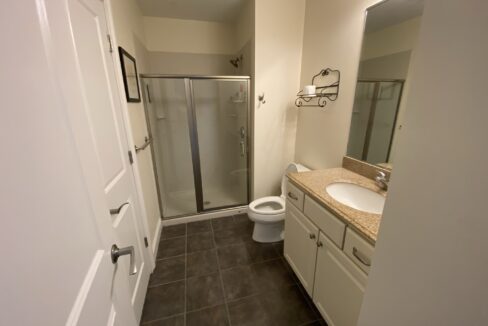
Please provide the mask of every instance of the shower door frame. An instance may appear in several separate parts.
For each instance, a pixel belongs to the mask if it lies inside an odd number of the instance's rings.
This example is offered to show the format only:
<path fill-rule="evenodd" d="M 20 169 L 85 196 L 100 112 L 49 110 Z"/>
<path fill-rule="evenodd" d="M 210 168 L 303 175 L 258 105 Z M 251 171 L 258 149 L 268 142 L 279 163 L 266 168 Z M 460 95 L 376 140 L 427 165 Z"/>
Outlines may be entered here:
<path fill-rule="evenodd" d="M 390 137 L 386 159 L 387 163 L 390 156 L 392 144 L 396 128 L 399 111 L 403 93 L 405 85 L 405 79 L 358 79 L 356 84 L 363 83 L 370 83 L 374 84 L 374 89 L 369 113 L 366 133 L 362 151 L 361 160 L 367 161 L 367 157 L 369 153 L 369 149 L 376 110 L 377 103 L 379 98 L 380 84 L 383 82 L 398 83 L 401 87 L 397 103 L 395 109 L 395 116 L 393 122 L 392 131 Z"/>
<path fill-rule="evenodd" d="M 156 180 L 157 190 L 162 217 L 164 219 L 170 219 L 196 215 L 203 214 L 215 211 L 245 207 L 248 205 L 252 195 L 251 191 L 253 178 L 252 161 L 254 132 L 251 97 L 251 76 L 214 76 L 192 75 L 151 74 L 140 74 L 140 79 L 181 79 L 184 81 L 186 101 L 188 125 L 190 137 L 190 146 L 192 161 L 197 212 L 188 214 L 183 214 L 169 217 L 165 217 L 163 213 L 164 209 L 164 205 L 161 192 L 158 181 Z M 246 124 L 247 131 L 246 140 L 246 147 L 247 187 L 246 191 L 247 195 L 247 203 L 239 206 L 231 205 L 216 207 L 205 209 L 204 206 L 202 177 L 201 173 L 200 150 L 198 140 L 198 135 L 195 104 L 192 80 L 213 80 L 226 81 L 247 80 L 246 96 L 247 110 L 246 115 L 247 119 Z M 149 137 L 153 137 L 151 127 L 147 105 L 144 105 L 146 120 L 148 127 Z M 151 153 L 153 157 L 153 166 L 156 179 L 158 174 L 155 158 L 155 152 L 151 145 Z M 147 86 L 143 90 L 146 99 L 150 99 L 150 94 L 146 94 L 148 91 Z"/>

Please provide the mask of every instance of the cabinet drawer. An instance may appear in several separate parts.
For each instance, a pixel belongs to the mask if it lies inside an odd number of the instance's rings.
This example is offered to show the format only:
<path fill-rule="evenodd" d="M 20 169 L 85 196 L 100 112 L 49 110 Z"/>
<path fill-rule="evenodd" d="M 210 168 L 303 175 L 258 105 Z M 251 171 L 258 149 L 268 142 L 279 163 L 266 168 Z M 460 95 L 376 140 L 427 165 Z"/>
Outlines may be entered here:
<path fill-rule="evenodd" d="M 297 207 L 300 211 L 303 211 L 304 193 L 304 192 L 300 190 L 290 182 L 288 180 L 286 190 L 286 196 L 287 200 Z"/>
<path fill-rule="evenodd" d="M 374 247 L 355 232 L 352 229 L 348 228 L 346 234 L 344 245 L 344 251 L 349 258 L 359 267 L 368 275 L 370 268 L 374 251 Z"/>
<path fill-rule="evenodd" d="M 326 235 L 340 248 L 342 248 L 345 230 L 346 225 L 336 217 L 308 196 L 305 196 L 304 212 L 306 216 L 312 220 L 319 228 L 322 232 Z"/>

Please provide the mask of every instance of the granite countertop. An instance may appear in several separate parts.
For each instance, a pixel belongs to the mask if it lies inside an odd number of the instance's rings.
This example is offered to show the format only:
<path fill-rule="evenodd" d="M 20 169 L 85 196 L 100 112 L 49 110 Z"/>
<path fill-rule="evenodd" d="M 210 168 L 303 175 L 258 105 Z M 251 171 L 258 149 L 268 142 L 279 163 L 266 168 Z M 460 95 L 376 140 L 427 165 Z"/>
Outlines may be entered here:
<path fill-rule="evenodd" d="M 386 196 L 386 192 L 382 190 L 376 185 L 374 181 L 344 168 L 331 168 L 333 169 L 318 170 L 295 173 L 288 173 L 288 177 L 291 183 L 297 186 L 340 219 L 346 223 L 347 225 L 355 230 L 367 240 L 374 245 L 376 243 L 377 235 L 381 219 L 381 214 L 376 214 L 360 211 L 345 205 L 332 198 L 325 190 L 326 186 L 335 182 L 347 182 L 357 184 Z"/>

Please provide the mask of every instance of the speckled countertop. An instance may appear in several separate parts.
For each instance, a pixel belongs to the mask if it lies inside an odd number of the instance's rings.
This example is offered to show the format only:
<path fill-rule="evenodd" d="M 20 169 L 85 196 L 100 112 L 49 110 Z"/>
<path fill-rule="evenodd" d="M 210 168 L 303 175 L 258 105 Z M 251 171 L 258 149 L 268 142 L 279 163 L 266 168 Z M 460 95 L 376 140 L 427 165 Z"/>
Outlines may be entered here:
<path fill-rule="evenodd" d="M 380 189 L 373 180 L 369 179 L 344 168 L 334 168 L 332 169 L 318 170 L 296 173 L 288 173 L 289 180 L 301 189 L 307 194 L 342 220 L 350 227 L 354 229 L 366 239 L 374 245 L 376 241 L 381 218 L 380 214 L 369 213 L 357 210 L 343 204 L 332 198 L 325 190 L 326 186 L 335 182 L 346 182 L 358 184 L 386 196 L 386 192 Z"/>

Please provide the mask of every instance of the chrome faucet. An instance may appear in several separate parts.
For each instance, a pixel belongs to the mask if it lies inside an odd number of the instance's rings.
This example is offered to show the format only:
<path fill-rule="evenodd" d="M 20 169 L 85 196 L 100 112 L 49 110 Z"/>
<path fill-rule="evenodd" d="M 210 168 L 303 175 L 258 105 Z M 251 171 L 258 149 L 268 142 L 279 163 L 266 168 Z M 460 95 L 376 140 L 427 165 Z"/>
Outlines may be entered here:
<path fill-rule="evenodd" d="M 378 171 L 378 173 L 376 177 L 375 176 L 375 181 L 378 187 L 379 187 L 383 190 L 387 191 L 388 189 L 388 184 L 389 180 L 387 178 L 385 173 L 381 171 Z"/>

